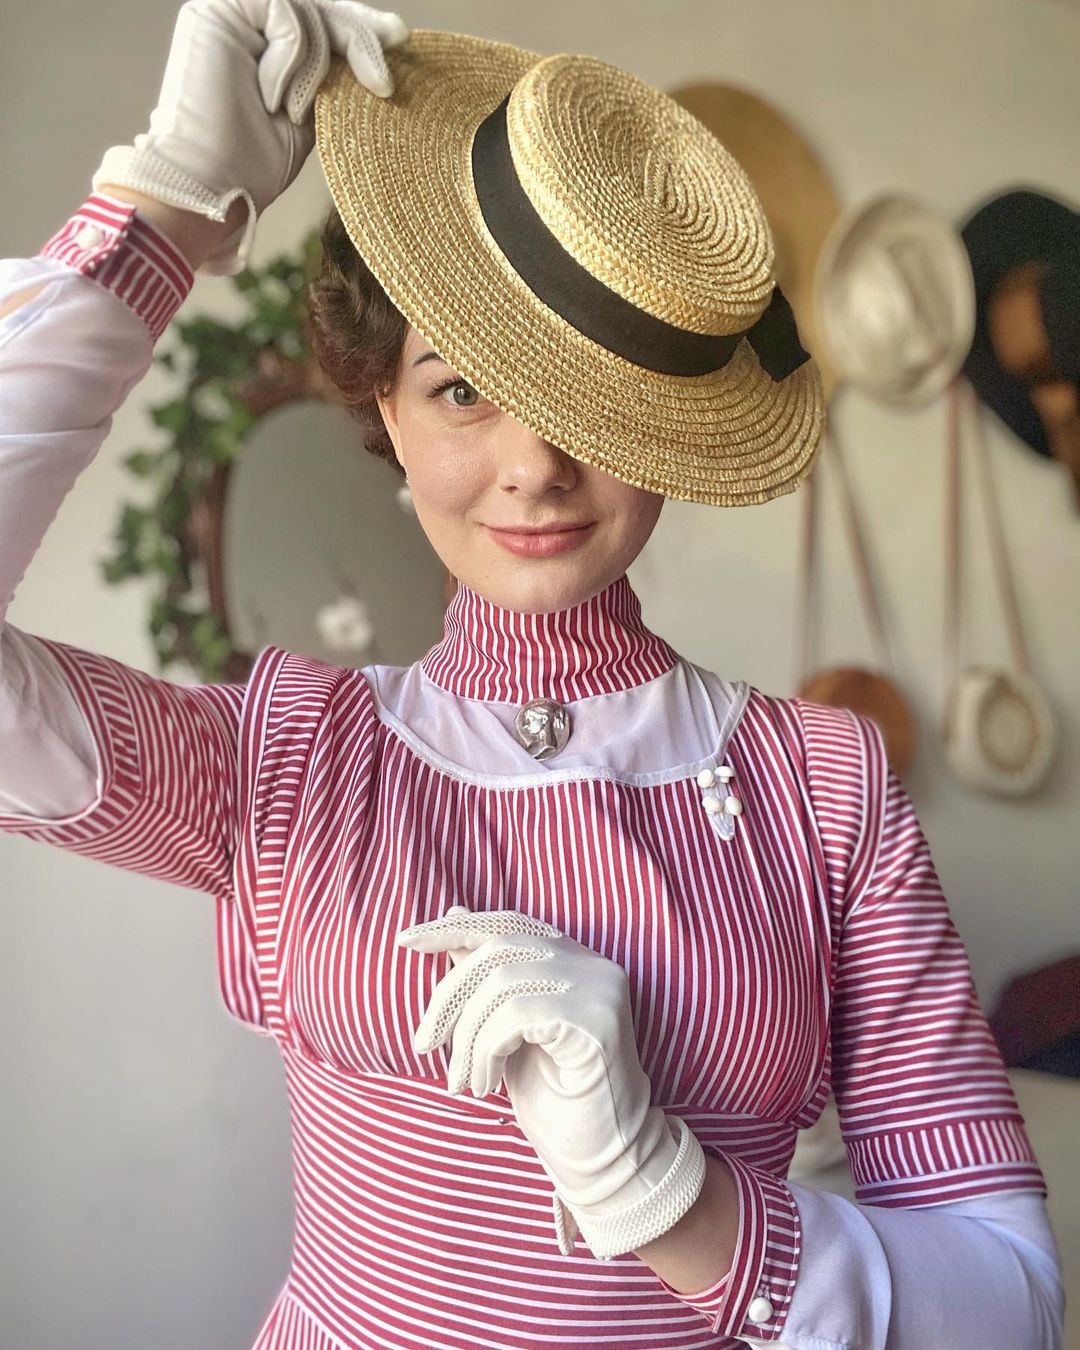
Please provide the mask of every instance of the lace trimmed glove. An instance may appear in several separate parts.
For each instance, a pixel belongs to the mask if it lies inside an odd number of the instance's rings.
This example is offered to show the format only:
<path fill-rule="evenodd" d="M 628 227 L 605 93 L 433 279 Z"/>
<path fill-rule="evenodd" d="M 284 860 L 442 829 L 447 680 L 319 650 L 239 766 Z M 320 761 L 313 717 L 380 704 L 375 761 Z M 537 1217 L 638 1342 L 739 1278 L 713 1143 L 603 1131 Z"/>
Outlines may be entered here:
<path fill-rule="evenodd" d="M 451 1093 L 469 1089 L 479 1098 L 494 1091 L 502 1077 L 519 1123 L 555 1189 L 553 1201 L 556 1232 L 562 1254 L 571 1255 L 578 1230 L 596 1257 L 609 1258 L 638 1248 L 669 1230 L 697 1199 L 705 1180 L 705 1158 L 700 1142 L 683 1121 L 650 1104 L 651 1086 L 636 1049 L 627 975 L 623 968 L 550 925 L 513 910 L 475 913 L 455 905 L 442 918 L 401 930 L 397 943 L 425 953 L 449 951 L 455 966 L 439 984 L 413 1038 L 416 1051 L 426 1054 L 454 1036 L 447 1083 Z"/>
<path fill-rule="evenodd" d="M 231 276 L 245 267 L 258 216 L 294 181 L 315 142 L 313 102 L 330 64 L 331 52 L 344 55 L 357 79 L 376 95 L 390 96 L 393 86 L 382 49 L 403 43 L 411 32 L 399 17 L 351 0 L 186 0 L 179 9 L 158 102 L 148 132 L 136 136 L 133 146 L 111 146 L 93 177 L 92 190 L 112 184 L 138 190 L 156 199 L 224 223 L 231 203 L 240 195 L 248 205 L 247 220 L 198 271 Z"/>

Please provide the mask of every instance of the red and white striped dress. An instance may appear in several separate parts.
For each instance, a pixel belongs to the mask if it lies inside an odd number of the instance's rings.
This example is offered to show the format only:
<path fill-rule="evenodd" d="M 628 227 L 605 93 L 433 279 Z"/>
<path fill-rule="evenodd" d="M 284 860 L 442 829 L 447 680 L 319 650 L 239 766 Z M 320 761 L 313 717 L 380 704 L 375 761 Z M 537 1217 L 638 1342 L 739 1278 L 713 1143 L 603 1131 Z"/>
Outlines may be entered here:
<path fill-rule="evenodd" d="M 293 1112 L 297 1220 L 293 1263 L 256 1350 L 538 1350 L 547 1346 L 690 1350 L 762 1343 L 811 1350 L 1051 1350 L 1061 1339 L 1061 1267 L 1045 1211 L 1045 1190 L 910 799 L 888 768 L 879 731 L 867 718 L 726 681 L 683 660 L 646 628 L 625 578 L 583 607 L 538 619 L 501 612 L 463 590 L 448 613 L 444 639 L 422 664 L 355 671 L 267 646 L 246 685 L 182 686 L 0 622 L 0 828 L 214 896 L 221 986 L 229 1010 L 280 1046 Z M 732 1168 L 739 1191 L 741 1225 L 732 1269 L 710 1289 L 679 1295 L 632 1254 L 601 1262 L 581 1242 L 564 1258 L 554 1235 L 550 1185 L 503 1096 L 448 1095 L 449 1048 L 417 1056 L 410 1037 L 449 961 L 397 947 L 396 932 L 456 904 L 525 908 L 627 969 L 640 1054 L 658 1102 Z M 178 248 L 126 202 L 94 193 L 33 259 L 0 260 L 0 301 L 32 284 L 37 296 L 0 320 L 0 616 L 67 490 L 93 456 L 195 278 Z M 815 1119 L 833 1087 L 860 1203 L 784 1180 L 798 1129 Z M 540 693 L 568 703 L 575 726 L 558 758 L 534 762 L 509 735 L 518 703 Z M 709 815 L 698 772 L 726 764 L 743 813 Z"/>
<path fill-rule="evenodd" d="M 221 985 L 230 1011 L 279 1043 L 291 1101 L 296 1185 L 295 1247 L 290 1273 L 257 1341 L 257 1350 L 539 1350 L 539 1346 L 734 1347 L 744 1339 L 781 1342 L 803 1258 L 802 1190 L 783 1181 L 799 1128 L 813 1124 L 833 1087 L 862 1205 L 911 1209 L 1045 1188 L 910 800 L 887 764 L 880 732 L 867 717 L 722 681 L 684 661 L 646 627 L 625 577 L 582 606 L 541 617 L 503 612 L 462 587 L 448 612 L 444 638 L 416 667 L 357 671 L 266 646 L 247 685 L 179 686 L 57 641 L 34 639 L 62 671 L 93 735 L 103 774 L 98 800 L 72 818 L 50 822 L 0 815 L 0 827 L 215 896 Z M 550 1184 L 501 1091 L 481 1100 L 446 1092 L 450 1046 L 417 1055 L 410 1037 L 450 961 L 397 947 L 400 929 L 435 918 L 456 902 L 481 910 L 515 907 L 551 923 L 627 969 L 640 1055 L 657 1101 L 734 1170 L 743 1220 L 733 1269 L 711 1290 L 679 1295 L 632 1253 L 602 1262 L 579 1239 L 573 1256 L 561 1256 L 553 1231 Z M 508 735 L 516 705 L 531 697 L 555 697 L 570 707 L 575 730 L 562 756 L 535 762 Z M 704 809 L 700 770 L 729 765 L 742 814 L 717 818 Z"/>

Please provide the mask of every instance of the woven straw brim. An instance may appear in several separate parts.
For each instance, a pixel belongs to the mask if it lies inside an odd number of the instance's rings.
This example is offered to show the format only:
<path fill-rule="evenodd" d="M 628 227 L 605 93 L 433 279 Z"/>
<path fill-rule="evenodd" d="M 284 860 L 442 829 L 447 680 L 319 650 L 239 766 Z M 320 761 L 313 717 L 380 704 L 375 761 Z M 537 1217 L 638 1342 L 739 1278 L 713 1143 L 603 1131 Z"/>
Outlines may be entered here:
<path fill-rule="evenodd" d="M 641 488 L 677 499 L 723 506 L 755 505 L 792 491 L 810 470 L 821 441 L 825 406 L 819 370 L 810 360 L 782 382 L 772 381 L 745 340 L 722 371 L 689 377 L 657 373 L 616 355 L 585 336 L 540 300 L 507 263 L 485 225 L 471 175 L 471 143 L 476 128 L 541 56 L 516 47 L 459 34 L 414 30 L 407 43 L 386 53 L 396 87 L 391 99 L 379 98 L 358 83 L 344 60 L 337 56 L 316 98 L 316 146 L 333 200 L 356 248 L 395 306 L 450 366 L 492 403 L 573 457 Z M 581 105 L 594 111 L 600 91 L 585 91 Z"/>

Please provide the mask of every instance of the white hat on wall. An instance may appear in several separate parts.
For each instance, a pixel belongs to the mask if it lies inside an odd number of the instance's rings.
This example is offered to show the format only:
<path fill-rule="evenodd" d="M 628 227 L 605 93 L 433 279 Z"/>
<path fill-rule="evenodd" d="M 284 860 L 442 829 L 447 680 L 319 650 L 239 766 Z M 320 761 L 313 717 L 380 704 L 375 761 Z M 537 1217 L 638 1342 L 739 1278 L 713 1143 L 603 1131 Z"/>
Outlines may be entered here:
<path fill-rule="evenodd" d="M 822 340 L 838 375 L 872 397 L 892 405 L 915 406 L 941 395 L 962 366 L 973 341 L 975 318 L 975 288 L 969 259 L 956 229 L 946 218 L 913 198 L 888 193 L 847 211 L 834 224 L 822 249 L 815 276 L 815 304 Z"/>

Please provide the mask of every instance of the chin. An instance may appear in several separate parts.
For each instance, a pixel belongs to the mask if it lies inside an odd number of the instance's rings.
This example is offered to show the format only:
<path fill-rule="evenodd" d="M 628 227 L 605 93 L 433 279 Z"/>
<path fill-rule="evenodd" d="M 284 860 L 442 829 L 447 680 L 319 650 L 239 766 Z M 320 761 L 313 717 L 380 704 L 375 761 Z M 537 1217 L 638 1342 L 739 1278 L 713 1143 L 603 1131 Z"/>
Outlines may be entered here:
<path fill-rule="evenodd" d="M 522 613 L 547 613 L 573 607 L 593 597 L 621 575 L 623 568 L 609 574 L 595 569 L 532 561 L 523 564 L 510 560 L 474 578 L 460 577 L 468 587 L 498 607 Z"/>

